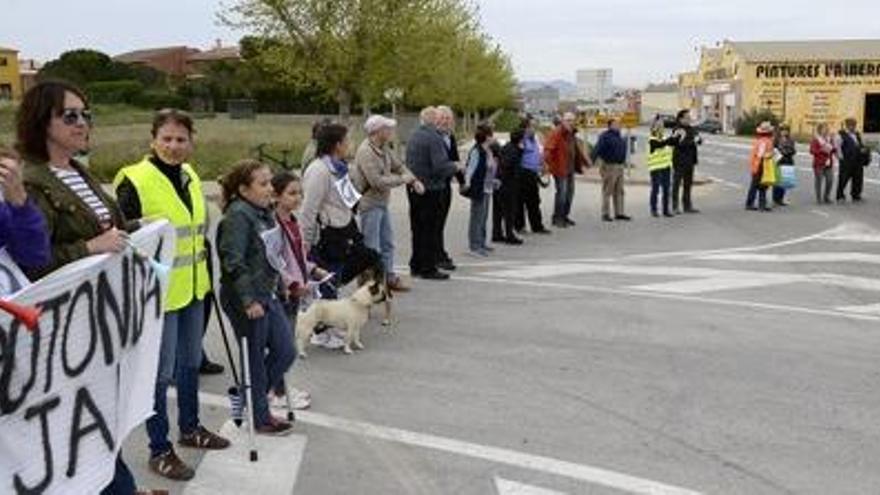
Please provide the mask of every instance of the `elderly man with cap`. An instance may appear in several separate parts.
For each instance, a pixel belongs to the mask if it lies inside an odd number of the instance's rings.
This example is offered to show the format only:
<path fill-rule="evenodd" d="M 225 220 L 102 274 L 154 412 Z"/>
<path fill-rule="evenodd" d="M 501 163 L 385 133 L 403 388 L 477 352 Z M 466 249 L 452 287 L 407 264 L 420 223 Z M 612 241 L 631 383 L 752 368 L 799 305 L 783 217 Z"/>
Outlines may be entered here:
<path fill-rule="evenodd" d="M 400 291 L 409 290 L 394 272 L 394 236 L 389 209 L 389 202 L 391 190 L 402 185 L 409 185 L 419 194 L 424 194 L 424 186 L 401 162 L 389 148 L 388 144 L 393 138 L 396 127 L 396 121 L 380 115 L 373 115 L 366 120 L 365 127 L 367 137 L 358 147 L 350 173 L 353 183 L 363 195 L 358 206 L 361 228 L 365 245 L 381 254 L 389 287 L 393 290 Z"/>

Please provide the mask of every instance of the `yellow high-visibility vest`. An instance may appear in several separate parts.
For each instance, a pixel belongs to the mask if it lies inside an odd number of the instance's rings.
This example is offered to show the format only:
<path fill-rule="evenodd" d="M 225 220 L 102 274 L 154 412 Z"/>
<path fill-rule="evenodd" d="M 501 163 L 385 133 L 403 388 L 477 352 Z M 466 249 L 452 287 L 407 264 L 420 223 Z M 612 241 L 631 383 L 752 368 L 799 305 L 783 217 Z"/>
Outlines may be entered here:
<path fill-rule="evenodd" d="M 661 170 L 671 168 L 673 163 L 673 148 L 670 146 L 665 146 L 657 149 L 653 152 L 650 152 L 650 143 L 653 142 L 663 141 L 662 139 L 652 136 L 649 141 L 649 153 L 647 159 L 647 166 L 649 171 Z"/>
<path fill-rule="evenodd" d="M 118 172 L 114 180 L 114 187 L 118 187 L 127 177 L 137 191 L 141 206 L 143 219 L 158 218 L 167 219 L 176 228 L 176 244 L 173 268 L 170 274 L 165 308 L 166 312 L 178 310 L 188 306 L 194 299 L 202 300 L 211 288 L 207 267 L 207 254 L 205 248 L 205 236 L 207 232 L 206 207 L 199 177 L 188 163 L 181 164 L 182 171 L 188 178 L 187 186 L 192 202 L 192 214 L 180 198 L 170 180 L 146 157 L 141 162 L 124 167 Z"/>

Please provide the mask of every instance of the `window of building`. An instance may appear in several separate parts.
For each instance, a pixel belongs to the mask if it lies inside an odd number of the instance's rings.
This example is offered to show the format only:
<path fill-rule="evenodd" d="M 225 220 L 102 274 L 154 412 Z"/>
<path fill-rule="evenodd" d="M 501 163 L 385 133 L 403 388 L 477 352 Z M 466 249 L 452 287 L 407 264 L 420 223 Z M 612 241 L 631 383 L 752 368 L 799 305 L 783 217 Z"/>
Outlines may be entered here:
<path fill-rule="evenodd" d="M 5 66 L 7 66 L 8 62 L 6 57 L 0 57 L 0 67 Z"/>
<path fill-rule="evenodd" d="M 8 100 L 12 100 L 12 88 L 10 84 L 0 84 L 0 101 Z"/>
<path fill-rule="evenodd" d="M 865 133 L 880 133 L 880 94 L 867 94 L 865 98 L 864 130 Z"/>

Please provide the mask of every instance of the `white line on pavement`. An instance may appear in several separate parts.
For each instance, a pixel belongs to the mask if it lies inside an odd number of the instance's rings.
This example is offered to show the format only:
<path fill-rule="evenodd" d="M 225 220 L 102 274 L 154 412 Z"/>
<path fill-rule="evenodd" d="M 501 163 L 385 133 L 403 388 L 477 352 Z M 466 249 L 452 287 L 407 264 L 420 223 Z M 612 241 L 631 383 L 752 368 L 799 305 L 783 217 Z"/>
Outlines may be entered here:
<path fill-rule="evenodd" d="M 535 471 L 539 471 L 637 494 L 654 495 L 699 495 L 699 493 L 691 490 L 604 469 L 502 448 L 492 447 L 434 435 L 415 432 L 336 417 L 316 412 L 298 411 L 296 415 L 299 422 L 362 436 L 430 449 Z M 225 396 L 200 392 L 200 402 L 218 407 L 228 407 L 228 402 Z M 262 495 L 263 492 L 247 490 Z"/>
<path fill-rule="evenodd" d="M 840 311 L 862 314 L 871 315 L 875 315 L 880 316 L 880 304 L 867 304 L 869 305 L 847 306 L 843 306 L 835 308 Z"/>
<path fill-rule="evenodd" d="M 686 278 L 741 277 L 745 278 L 755 276 L 757 272 L 718 269 L 697 267 L 680 267 L 661 265 L 627 265 L 596 263 L 562 263 L 558 264 L 546 264 L 486 272 L 480 275 L 503 278 L 528 279 L 546 278 L 593 273 L 666 277 Z"/>
<path fill-rule="evenodd" d="M 741 246 L 740 247 L 699 250 L 667 251 L 625 255 L 618 258 L 575 258 L 563 260 L 557 260 L 557 263 L 584 263 L 615 262 L 633 260 L 648 260 L 681 257 L 696 257 L 715 254 L 762 251 L 795 245 L 817 240 L 856 242 L 880 242 L 880 233 L 862 224 L 844 223 L 836 227 L 805 236 L 765 244 Z M 518 262 L 511 265 L 523 265 L 523 262 Z"/>
<path fill-rule="evenodd" d="M 672 252 L 664 252 L 640 254 L 627 256 L 625 259 L 660 259 L 670 257 L 682 257 L 699 256 L 717 253 L 744 252 L 768 250 L 783 247 L 804 243 L 821 238 L 839 231 L 842 226 L 833 228 L 810 235 L 764 244 L 729 248 L 702 250 L 695 250 Z"/>
<path fill-rule="evenodd" d="M 816 209 L 812 209 L 814 210 L 811 210 L 811 213 L 815 214 L 824 218 L 830 218 L 830 213 L 820 210 Z"/>
<path fill-rule="evenodd" d="M 228 449 L 207 452 L 198 467 L 198 475 L 184 487 L 183 495 L 218 495 L 248 493 L 263 495 L 289 495 L 293 493 L 307 441 L 304 435 L 292 435 L 285 437 L 275 437 L 257 436 L 258 462 L 252 464 L 249 460 L 249 443 L 245 430 L 235 427 L 231 420 L 226 422 L 220 431 L 220 435 L 230 440 L 232 444 Z M 224 406 L 229 405 L 225 399 L 219 396 L 222 400 Z"/>
<path fill-rule="evenodd" d="M 880 280 L 870 278 L 829 273 L 793 273 L 720 269 L 661 265 L 626 265 L 598 263 L 594 264 L 584 263 L 576 264 L 548 264 L 482 273 L 483 276 L 513 279 L 535 279 L 587 274 L 633 275 L 686 279 L 632 286 L 633 290 L 682 294 L 700 294 L 711 292 L 777 285 L 810 283 L 869 291 L 880 292 Z M 785 255 L 778 258 L 756 258 L 764 261 L 785 261 Z M 750 255 L 742 255 L 747 262 Z M 788 255 L 794 257 L 801 255 Z"/>
<path fill-rule="evenodd" d="M 496 476 L 494 479 L 496 489 L 499 495 L 566 495 L 561 492 L 546 489 L 538 487 L 515 482 Z"/>
<path fill-rule="evenodd" d="M 740 184 L 735 183 L 715 176 L 710 176 L 710 179 L 714 182 L 716 182 L 726 187 L 738 190 L 744 189 L 744 187 Z"/>
<path fill-rule="evenodd" d="M 619 288 L 563 283 L 530 281 L 504 278 L 483 277 L 475 276 L 455 276 L 452 281 L 458 281 L 535 288 L 543 288 L 610 295 L 621 295 L 645 299 L 646 298 L 684 302 L 712 304 L 722 306 L 756 309 L 787 313 L 796 313 L 833 318 L 840 318 L 857 321 L 874 322 L 880 321 L 880 315 L 876 316 L 848 313 L 836 310 L 829 310 L 778 304 L 714 298 L 693 295 L 671 294 L 647 291 L 628 288 Z"/>
<path fill-rule="evenodd" d="M 816 252 L 811 253 L 766 254 L 746 253 L 717 254 L 698 257 L 699 260 L 712 261 L 733 261 L 779 263 L 838 263 L 845 262 L 875 264 L 880 264 L 880 255 L 858 252 Z"/>

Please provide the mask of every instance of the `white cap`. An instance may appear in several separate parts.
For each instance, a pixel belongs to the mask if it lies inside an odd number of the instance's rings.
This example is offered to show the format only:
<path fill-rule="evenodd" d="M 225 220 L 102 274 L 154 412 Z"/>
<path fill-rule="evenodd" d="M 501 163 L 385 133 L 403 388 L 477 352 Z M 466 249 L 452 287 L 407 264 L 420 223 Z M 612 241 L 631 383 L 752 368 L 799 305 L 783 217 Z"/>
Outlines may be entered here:
<path fill-rule="evenodd" d="M 379 114 L 376 114 L 369 117 L 366 121 L 364 125 L 365 132 L 369 135 L 373 134 L 385 128 L 394 128 L 397 126 L 397 122 L 393 119 L 391 119 Z"/>

